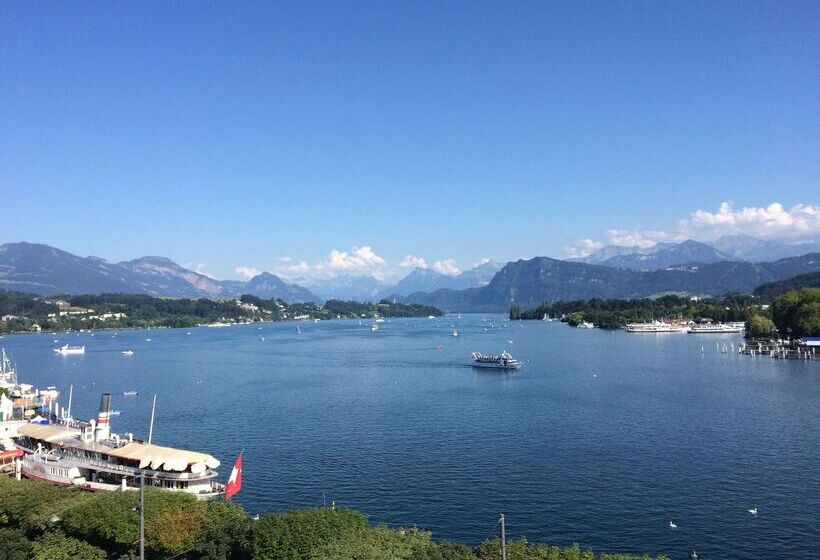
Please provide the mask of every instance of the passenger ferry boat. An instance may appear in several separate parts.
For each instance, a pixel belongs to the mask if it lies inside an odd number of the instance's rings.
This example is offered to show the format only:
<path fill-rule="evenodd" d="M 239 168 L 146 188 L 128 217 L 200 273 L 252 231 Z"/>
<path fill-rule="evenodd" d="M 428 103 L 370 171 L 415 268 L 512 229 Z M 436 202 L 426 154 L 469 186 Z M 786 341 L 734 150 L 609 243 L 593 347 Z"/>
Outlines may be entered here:
<path fill-rule="evenodd" d="M 62 355 L 68 355 L 85 354 L 85 346 L 70 346 L 67 344 L 61 347 L 53 349 L 55 353 Z"/>
<path fill-rule="evenodd" d="M 507 370 L 512 369 L 520 369 L 522 364 L 511 356 L 508 352 L 504 351 L 499 355 L 485 355 L 479 352 L 472 352 L 473 362 L 473 367 L 499 369 L 503 369 Z"/>
<path fill-rule="evenodd" d="M 641 333 L 681 332 L 687 332 L 688 328 L 688 325 L 682 324 L 674 324 L 656 320 L 649 323 L 635 323 L 627 324 L 625 328 L 626 332 Z"/>
<path fill-rule="evenodd" d="M 131 433 L 122 435 L 111 433 L 109 428 L 110 408 L 110 394 L 104 393 L 101 397 L 98 419 L 80 423 L 70 420 L 49 424 L 30 423 L 19 426 L 16 446 L 26 452 L 22 464 L 22 474 L 28 478 L 44 480 L 57 485 L 80 487 L 89 490 L 138 490 L 141 476 L 145 476 L 145 485 L 192 494 L 201 500 L 214 499 L 224 494 L 224 486 L 214 480 L 219 475 L 214 469 L 221 465 L 218 460 L 207 454 L 146 443 L 135 439 Z"/>
<path fill-rule="evenodd" d="M 742 332 L 745 326 L 738 326 L 738 324 L 710 323 L 694 325 L 688 329 L 688 333 L 693 334 L 715 334 L 738 333 Z"/>

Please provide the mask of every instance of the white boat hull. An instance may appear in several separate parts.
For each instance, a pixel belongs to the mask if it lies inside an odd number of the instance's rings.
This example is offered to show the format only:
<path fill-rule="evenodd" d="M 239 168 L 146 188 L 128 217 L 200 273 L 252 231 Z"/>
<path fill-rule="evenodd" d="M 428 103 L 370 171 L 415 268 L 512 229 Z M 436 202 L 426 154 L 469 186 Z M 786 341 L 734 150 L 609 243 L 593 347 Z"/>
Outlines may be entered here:
<path fill-rule="evenodd" d="M 484 363 L 480 363 L 474 362 L 473 365 L 474 368 L 492 369 L 507 370 L 517 370 L 521 368 L 521 363 L 509 364 L 502 364 Z"/>

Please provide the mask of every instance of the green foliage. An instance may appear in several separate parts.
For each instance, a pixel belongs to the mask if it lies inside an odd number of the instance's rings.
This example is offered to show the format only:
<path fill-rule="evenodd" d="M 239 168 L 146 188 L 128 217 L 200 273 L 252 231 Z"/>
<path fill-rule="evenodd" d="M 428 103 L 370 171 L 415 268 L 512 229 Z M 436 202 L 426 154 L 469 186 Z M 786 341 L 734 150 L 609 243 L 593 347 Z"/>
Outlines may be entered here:
<path fill-rule="evenodd" d="M 746 331 L 747 336 L 757 338 L 763 338 L 771 336 L 775 329 L 775 325 L 772 320 L 767 317 L 760 315 L 756 315 L 747 320 Z"/>
<path fill-rule="evenodd" d="M 382 526 L 372 527 L 362 513 L 345 509 L 313 509 L 265 514 L 258 520 L 249 518 L 239 505 L 224 502 L 204 503 L 187 494 L 146 489 L 146 556 L 151 560 L 173 558 L 185 560 L 497 560 L 501 543 L 496 539 L 474 548 L 459 544 L 433 541 L 429 532 L 412 529 L 393 529 Z M 136 560 L 138 525 L 137 492 L 103 492 L 94 494 L 71 489 L 50 486 L 41 482 L 0 478 L 0 524 L 10 527 L 0 527 L 0 560 Z M 513 560 L 636 560 L 633 555 L 595 555 L 578 547 L 562 548 L 529 543 L 524 539 L 508 542 L 508 559 Z"/>
<path fill-rule="evenodd" d="M 80 540 L 65 535 L 59 532 L 48 531 L 45 535 L 34 544 L 34 551 L 33 560 L 107 560 L 107 555 L 105 551 Z"/>
<path fill-rule="evenodd" d="M 599 556 L 590 550 L 583 551 L 577 543 L 571 547 L 565 548 L 546 545 L 529 543 L 524 537 L 519 539 L 507 542 L 506 550 L 508 560 L 636 560 L 640 558 L 644 560 L 653 560 L 647 555 L 639 557 L 623 554 L 603 554 Z M 482 543 L 475 551 L 476 560 L 497 560 L 500 556 L 500 539 L 494 539 Z M 662 556 L 658 556 L 656 560 L 669 560 Z"/>
<path fill-rule="evenodd" d="M 415 529 L 389 529 L 382 526 L 366 528 L 346 534 L 341 538 L 327 542 L 313 551 L 309 558 L 317 560 L 347 560 L 355 558 L 361 560 L 398 560 L 415 558 L 417 552 L 427 550 L 433 546 L 429 532 L 419 531 Z"/>
<path fill-rule="evenodd" d="M 65 512 L 59 526 L 69 535 L 84 540 L 107 550 L 123 553 L 135 545 L 139 524 L 138 509 L 138 492 L 103 492 L 93 494 L 89 499 Z M 145 490 L 146 549 L 159 556 L 170 556 L 191 548 L 203 535 L 207 518 L 205 511 L 206 505 L 197 501 L 195 497 L 189 494 L 169 492 L 150 488 Z"/>
<path fill-rule="evenodd" d="M 343 509 L 312 509 L 281 513 L 265 514 L 253 524 L 250 534 L 249 551 L 250 557 L 260 560 L 296 560 L 314 557 L 313 553 L 328 542 L 336 542 L 345 537 L 365 530 L 368 526 L 366 517 L 359 512 Z"/>
<path fill-rule="evenodd" d="M 32 543 L 26 538 L 26 534 L 22 530 L 13 528 L 4 528 L 0 527 L 0 560 L 29 560 L 32 552 Z"/>
<path fill-rule="evenodd" d="M 417 317 L 438 316 L 442 315 L 441 311 L 434 307 L 415 304 L 408 304 L 394 303 L 387 300 L 381 300 L 378 304 L 336 300 L 328 300 L 324 306 L 332 318 L 338 315 L 345 317 Z"/>
<path fill-rule="evenodd" d="M 752 296 L 740 295 L 727 296 L 723 298 L 700 299 L 694 300 L 688 297 L 669 295 L 658 298 L 624 299 L 604 299 L 594 298 L 589 300 L 561 301 L 551 304 L 545 304 L 533 309 L 520 312 L 520 319 L 541 319 L 544 315 L 561 317 L 572 326 L 576 326 L 582 321 L 592 322 L 598 327 L 608 329 L 620 328 L 629 323 L 648 322 L 656 319 L 671 318 L 693 320 L 708 318 L 718 321 L 746 321 L 759 312 L 760 302 Z"/>
<path fill-rule="evenodd" d="M 93 309 L 93 313 L 47 317 L 60 310 L 56 304 L 46 302 L 60 299 L 0 291 L 0 316 L 13 315 L 17 318 L 0 323 L 0 332 L 29 330 L 36 323 L 46 330 L 70 330 L 108 328 L 137 328 L 154 327 L 185 328 L 221 321 L 235 322 L 274 321 L 306 316 L 312 319 L 357 318 L 366 317 L 414 317 L 439 316 L 443 313 L 435 307 L 394 303 L 384 300 L 376 304 L 331 300 L 324 305 L 313 303 L 300 303 L 288 304 L 279 299 L 263 299 L 248 294 L 238 299 L 183 299 L 161 298 L 137 294 L 114 294 L 63 296 L 73 309 Z M 102 319 L 102 314 L 125 313 L 125 317 Z"/>
<path fill-rule="evenodd" d="M 802 274 L 785 280 L 763 284 L 754 290 L 754 294 L 766 301 L 772 301 L 777 297 L 787 292 L 807 287 L 820 288 L 820 272 L 809 272 L 811 273 Z"/>
<path fill-rule="evenodd" d="M 462 544 L 458 544 L 447 541 L 441 541 L 438 543 L 432 543 L 428 546 L 417 549 L 413 551 L 412 560 L 475 560 L 476 558 L 472 548 Z"/>
<path fill-rule="evenodd" d="M 564 321 L 568 323 L 571 327 L 576 327 L 582 323 L 585 319 L 585 313 L 575 312 L 565 316 Z"/>
<path fill-rule="evenodd" d="M 774 322 L 781 334 L 797 338 L 805 336 L 820 336 L 820 288 L 804 288 L 798 291 L 790 291 L 777 298 L 772 305 L 772 317 Z"/>
<path fill-rule="evenodd" d="M 18 527 L 31 534 L 44 529 L 53 525 L 52 518 L 56 515 L 59 519 L 68 511 L 90 499 L 92 495 L 77 489 L 66 489 L 30 480 L 17 481 L 7 477 L 0 477 L 0 520 L 10 525 Z"/>

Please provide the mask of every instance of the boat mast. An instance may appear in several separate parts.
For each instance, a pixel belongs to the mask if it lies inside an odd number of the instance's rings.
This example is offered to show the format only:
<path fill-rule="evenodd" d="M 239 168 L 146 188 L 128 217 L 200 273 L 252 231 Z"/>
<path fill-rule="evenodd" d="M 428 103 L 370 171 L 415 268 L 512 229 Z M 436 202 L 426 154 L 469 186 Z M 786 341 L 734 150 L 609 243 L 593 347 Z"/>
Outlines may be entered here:
<path fill-rule="evenodd" d="M 156 399 L 156 393 L 153 398 L 151 417 L 149 431 L 148 444 L 151 444 L 153 431 L 155 413 Z"/>
<path fill-rule="evenodd" d="M 71 418 L 71 411 L 73 392 L 73 384 L 70 386 L 68 402 L 68 408 L 67 415 L 70 420 Z"/>

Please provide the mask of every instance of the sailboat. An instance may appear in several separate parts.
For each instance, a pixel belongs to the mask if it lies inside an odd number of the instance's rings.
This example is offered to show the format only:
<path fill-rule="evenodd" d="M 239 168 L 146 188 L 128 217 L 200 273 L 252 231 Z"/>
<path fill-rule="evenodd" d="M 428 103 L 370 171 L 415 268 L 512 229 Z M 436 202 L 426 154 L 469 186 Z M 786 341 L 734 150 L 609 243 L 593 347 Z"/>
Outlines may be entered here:
<path fill-rule="evenodd" d="M 452 335 L 454 337 L 458 337 L 459 335 L 457 331 L 457 330 L 454 329 Z"/>
<path fill-rule="evenodd" d="M 375 333 L 378 332 L 379 328 L 378 324 L 377 324 L 374 322 L 371 326 L 371 332 Z"/>
<path fill-rule="evenodd" d="M 299 326 L 297 324 L 297 330 L 296 328 L 297 334 L 297 335 L 301 335 L 302 333 L 302 332 Z"/>

